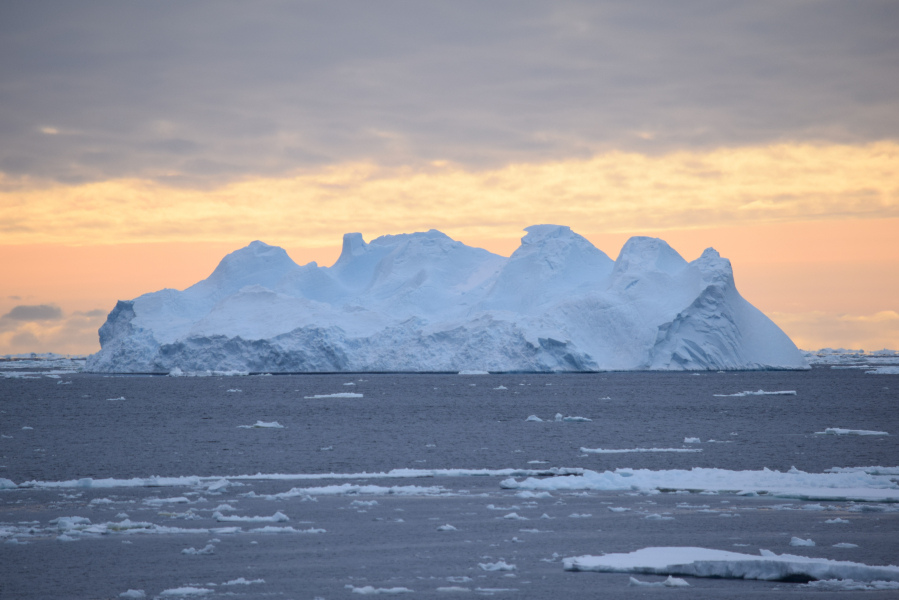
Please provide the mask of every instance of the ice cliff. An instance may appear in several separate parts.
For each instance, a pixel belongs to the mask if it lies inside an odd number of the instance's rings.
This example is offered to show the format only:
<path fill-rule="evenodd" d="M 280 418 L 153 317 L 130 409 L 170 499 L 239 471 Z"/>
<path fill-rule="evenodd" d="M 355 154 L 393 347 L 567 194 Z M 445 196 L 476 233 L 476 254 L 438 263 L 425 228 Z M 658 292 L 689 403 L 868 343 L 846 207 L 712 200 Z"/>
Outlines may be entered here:
<path fill-rule="evenodd" d="M 730 262 L 711 248 L 689 263 L 661 239 L 634 237 L 626 243 L 615 261 L 566 226 L 539 225 L 529 227 L 520 247 L 508 258 L 464 245 L 435 230 L 422 233 L 383 236 L 366 243 L 359 233 L 345 234 L 340 259 L 331 267 L 295 264 L 283 249 L 257 241 L 226 256 L 208 278 L 182 291 L 166 289 L 117 303 L 99 332 L 102 350 L 88 358 L 86 370 L 102 372 L 239 371 L 262 372 L 378 371 L 528 371 L 794 369 L 809 368 L 801 352 L 777 326 L 740 296 L 735 286 Z"/>

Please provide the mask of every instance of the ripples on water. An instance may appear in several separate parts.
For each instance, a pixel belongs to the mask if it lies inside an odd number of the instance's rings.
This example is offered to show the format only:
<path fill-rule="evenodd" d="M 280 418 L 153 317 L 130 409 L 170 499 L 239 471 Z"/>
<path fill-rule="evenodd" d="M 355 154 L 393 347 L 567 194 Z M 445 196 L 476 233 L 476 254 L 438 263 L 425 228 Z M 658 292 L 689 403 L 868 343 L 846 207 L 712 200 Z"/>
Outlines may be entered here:
<path fill-rule="evenodd" d="M 832 467 L 899 465 L 899 377 L 865 375 L 862 370 L 815 368 L 808 372 L 529 374 L 471 376 L 378 374 L 221 377 L 106 376 L 86 374 L 0 379 L 0 477 L 14 482 L 161 476 L 229 476 L 258 473 L 362 473 L 398 469 L 504 468 L 671 469 L 710 467 L 733 470 L 791 469 L 820 473 Z M 609 597 L 633 594 L 626 575 L 562 572 L 558 557 L 583 553 L 622 552 L 655 545 L 695 545 L 750 552 L 761 548 L 879 564 L 895 561 L 896 514 L 889 505 L 819 504 L 822 514 L 810 503 L 743 497 L 613 492 L 554 493 L 551 498 L 524 500 L 501 488 L 497 477 L 439 478 L 353 481 L 388 486 L 440 486 L 452 494 L 439 497 L 305 497 L 265 500 L 263 494 L 281 494 L 295 487 L 341 484 L 333 480 L 309 482 L 247 481 L 217 490 L 206 487 L 21 490 L 0 491 L 0 527 L 11 533 L 0 547 L 0 597 L 114 597 L 128 589 L 145 589 L 148 597 L 192 583 L 205 588 L 209 598 L 229 593 L 252 597 L 349 597 L 352 587 L 407 587 L 426 597 L 441 586 L 517 590 L 504 597 L 593 597 L 599 585 Z M 797 589 L 784 584 L 691 579 L 692 597 L 748 596 Z M 215 521 L 214 509 L 225 502 L 240 516 L 288 515 L 289 522 L 251 524 Z M 129 520 L 194 532 L 134 536 L 105 524 L 121 522 Z M 71 533 L 53 519 L 75 516 L 90 519 L 99 533 Z M 882 431 L 889 436 L 815 435 L 829 428 Z M 268 525 L 326 532 L 279 535 L 251 531 Z M 486 572 L 477 565 L 503 559 L 518 565 L 515 572 Z M 817 547 L 790 548 L 790 537 L 817 538 Z M 667 452 L 582 453 L 581 448 L 612 450 L 663 449 Z M 797 392 L 793 394 L 729 396 L 758 390 Z M 224 525 L 241 526 L 240 535 L 211 532 Z M 239 577 L 266 583 L 221 585 Z M 825 524 L 825 518 L 843 517 L 850 524 Z M 590 421 L 556 422 L 556 414 Z M 857 549 L 834 549 L 840 543 L 856 543 Z M 351 392 L 363 397 L 318 397 Z M 527 520 L 502 519 L 510 511 Z M 457 532 L 436 530 L 450 522 Z"/>

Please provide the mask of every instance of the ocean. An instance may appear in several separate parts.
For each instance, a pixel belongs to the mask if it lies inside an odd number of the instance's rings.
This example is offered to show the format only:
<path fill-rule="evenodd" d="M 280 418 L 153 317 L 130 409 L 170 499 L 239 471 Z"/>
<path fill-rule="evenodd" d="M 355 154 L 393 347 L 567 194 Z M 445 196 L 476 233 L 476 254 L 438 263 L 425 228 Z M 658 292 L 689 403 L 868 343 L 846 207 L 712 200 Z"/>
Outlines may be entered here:
<path fill-rule="evenodd" d="M 802 574 L 785 581 L 683 576 L 686 587 L 660 591 L 645 584 L 663 584 L 667 575 L 619 572 L 576 572 L 564 558 L 621 554 L 656 547 L 706 548 L 760 556 L 760 551 L 881 566 L 899 564 L 899 375 L 867 375 L 864 369 L 817 366 L 808 371 L 693 373 L 631 372 L 576 374 L 351 374 L 178 377 L 95 375 L 31 363 L 5 364 L 0 391 L 0 598 L 218 597 L 324 599 L 390 594 L 412 597 L 494 596 L 502 598 L 615 598 L 670 593 L 697 598 L 846 594 L 847 583 L 812 583 Z M 866 598 L 895 596 L 896 588 L 867 582 Z"/>

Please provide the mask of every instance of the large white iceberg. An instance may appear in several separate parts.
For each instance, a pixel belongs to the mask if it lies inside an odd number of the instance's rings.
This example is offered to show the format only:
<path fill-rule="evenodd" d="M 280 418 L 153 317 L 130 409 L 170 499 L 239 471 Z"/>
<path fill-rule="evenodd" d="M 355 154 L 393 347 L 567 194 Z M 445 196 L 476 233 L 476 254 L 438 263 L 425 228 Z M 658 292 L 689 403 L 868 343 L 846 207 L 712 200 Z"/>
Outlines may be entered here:
<path fill-rule="evenodd" d="M 631 237 L 615 261 L 566 226 L 539 225 L 529 227 L 520 247 L 508 258 L 464 245 L 435 230 L 421 233 L 382 236 L 367 244 L 359 233 L 345 234 L 340 259 L 331 267 L 295 264 L 283 249 L 257 241 L 226 256 L 208 278 L 182 291 L 166 289 L 118 303 L 99 332 L 102 350 L 88 358 L 86 370 L 108 372 L 236 371 L 241 372 L 426 371 L 524 371 L 808 369 L 804 356 L 777 326 L 740 296 L 735 286 L 730 262 L 711 248 L 689 263 L 662 239 Z"/>

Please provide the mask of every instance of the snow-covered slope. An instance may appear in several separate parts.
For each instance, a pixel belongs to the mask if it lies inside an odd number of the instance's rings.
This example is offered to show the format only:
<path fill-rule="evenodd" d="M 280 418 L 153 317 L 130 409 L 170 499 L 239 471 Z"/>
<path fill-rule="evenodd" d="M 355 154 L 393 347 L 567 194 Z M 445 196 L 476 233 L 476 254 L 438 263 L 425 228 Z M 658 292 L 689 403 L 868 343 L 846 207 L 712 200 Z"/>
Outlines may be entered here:
<path fill-rule="evenodd" d="M 711 248 L 689 264 L 662 239 L 631 237 L 615 261 L 564 225 L 530 226 L 519 248 L 509 259 L 458 242 L 437 231 L 379 237 L 367 244 L 360 234 L 346 234 L 340 259 L 331 267 L 295 264 L 282 249 L 257 241 L 226 256 L 208 278 L 183 291 L 167 289 L 119 302 L 99 331 L 102 350 L 88 359 L 86 370 L 109 372 L 229 371 L 274 372 L 344 371 L 455 371 L 467 369 L 509 371 L 788 369 L 808 368 L 803 355 L 774 323 L 743 299 L 736 290 L 730 263 Z"/>

